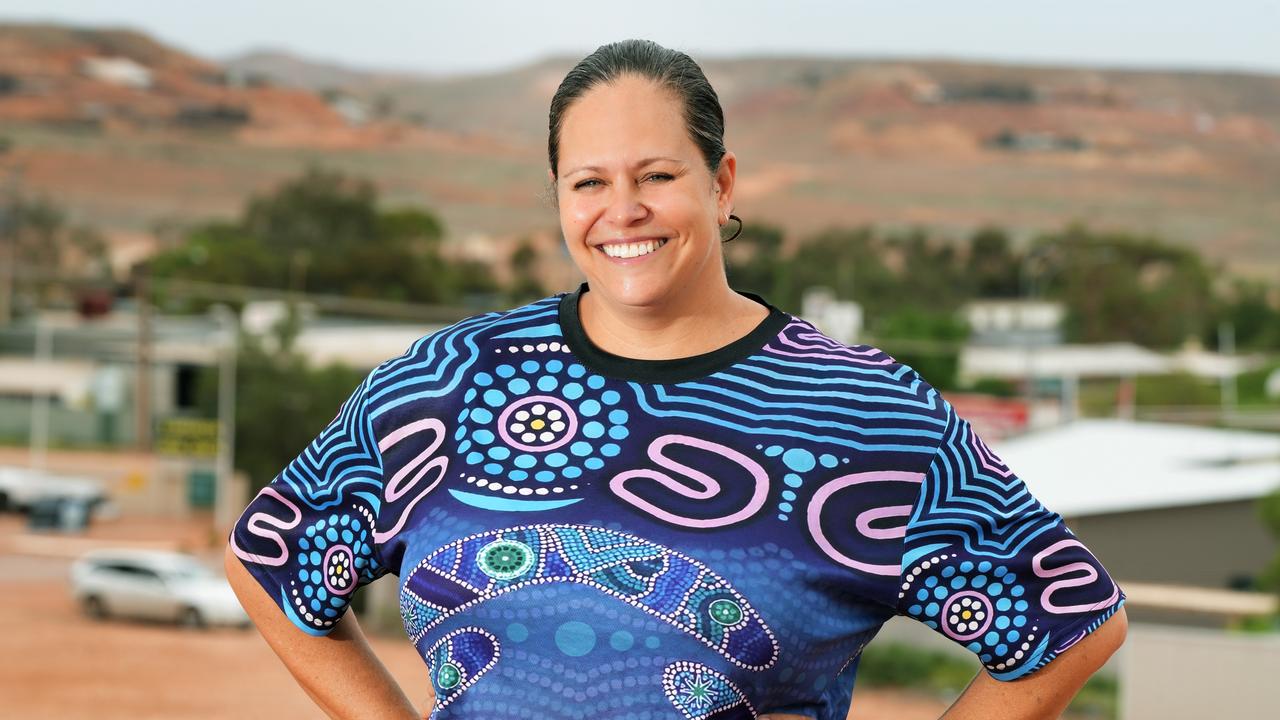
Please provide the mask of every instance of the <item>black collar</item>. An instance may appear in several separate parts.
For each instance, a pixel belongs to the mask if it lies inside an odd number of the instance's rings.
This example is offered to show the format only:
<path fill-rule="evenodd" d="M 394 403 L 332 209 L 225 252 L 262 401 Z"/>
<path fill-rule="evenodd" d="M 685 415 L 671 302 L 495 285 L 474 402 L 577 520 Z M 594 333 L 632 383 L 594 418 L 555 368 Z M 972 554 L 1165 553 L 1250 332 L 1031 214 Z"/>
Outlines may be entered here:
<path fill-rule="evenodd" d="M 734 290 L 768 308 L 770 313 L 751 332 L 715 350 L 692 356 L 669 359 L 640 359 L 621 356 L 603 350 L 590 341 L 581 324 L 578 306 L 581 295 L 590 289 L 584 280 L 575 291 L 563 294 L 558 306 L 558 316 L 562 334 L 570 350 L 588 369 L 608 377 L 623 380 L 653 383 L 674 383 L 697 379 L 729 367 L 752 355 L 780 332 L 790 319 L 789 315 L 753 292 Z"/>

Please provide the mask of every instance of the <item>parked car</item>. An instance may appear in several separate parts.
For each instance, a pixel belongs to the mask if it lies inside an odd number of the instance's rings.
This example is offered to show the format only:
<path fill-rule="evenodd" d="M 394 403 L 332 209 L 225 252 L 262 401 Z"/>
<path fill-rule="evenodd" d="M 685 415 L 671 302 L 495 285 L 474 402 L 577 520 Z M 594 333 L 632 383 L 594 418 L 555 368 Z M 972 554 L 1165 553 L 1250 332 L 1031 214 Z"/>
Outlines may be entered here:
<path fill-rule="evenodd" d="M 43 501 L 67 499 L 92 508 L 107 499 L 100 484 L 92 479 L 58 475 L 22 467 L 5 466 L 0 468 L 0 510 L 15 510 L 27 513 Z"/>
<path fill-rule="evenodd" d="M 112 617 L 132 617 L 176 622 L 187 627 L 202 628 L 212 625 L 250 626 L 250 621 L 227 581 L 193 556 L 181 553 L 149 550 L 122 549 L 89 551 L 75 561 L 71 568 L 71 594 L 88 616 L 97 619 Z"/>

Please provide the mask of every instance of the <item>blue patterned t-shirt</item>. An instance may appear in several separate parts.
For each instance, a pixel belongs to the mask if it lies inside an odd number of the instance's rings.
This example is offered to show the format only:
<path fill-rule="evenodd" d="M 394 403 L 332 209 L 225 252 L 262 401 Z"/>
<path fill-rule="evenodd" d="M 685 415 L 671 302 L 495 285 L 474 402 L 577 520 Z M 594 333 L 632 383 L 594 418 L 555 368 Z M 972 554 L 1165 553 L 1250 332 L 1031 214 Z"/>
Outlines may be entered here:
<path fill-rule="evenodd" d="M 670 360 L 639 360 L 613 355 L 591 344 L 581 325 L 576 304 L 588 285 L 505 311 L 475 315 L 426 336 L 370 373 L 323 432 L 253 499 L 231 532 L 232 549 L 294 624 L 312 635 L 328 634 L 358 588 L 388 573 L 397 576 L 404 630 L 428 666 L 437 702 L 431 718 L 731 719 L 787 712 L 828 720 L 846 717 L 861 650 L 891 616 L 906 614 L 972 651 L 995 679 L 1015 680 L 1044 666 L 1111 616 L 1126 599 L 1100 563 L 916 371 L 870 345 L 844 345 L 750 292 L 770 313 L 751 333 L 711 353 Z"/>

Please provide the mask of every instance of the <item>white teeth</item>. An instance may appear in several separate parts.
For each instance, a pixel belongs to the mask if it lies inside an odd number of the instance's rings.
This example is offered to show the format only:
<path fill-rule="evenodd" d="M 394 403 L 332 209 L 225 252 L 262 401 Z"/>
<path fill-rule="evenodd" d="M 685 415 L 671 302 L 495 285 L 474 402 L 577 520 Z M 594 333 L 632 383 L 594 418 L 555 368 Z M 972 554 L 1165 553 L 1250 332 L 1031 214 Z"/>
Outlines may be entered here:
<path fill-rule="evenodd" d="M 666 243 L 667 239 L 663 239 L 656 241 L 645 241 L 633 243 L 617 244 L 618 243 L 602 245 L 603 251 L 611 257 L 622 258 L 629 258 L 647 254 L 657 249 Z"/>

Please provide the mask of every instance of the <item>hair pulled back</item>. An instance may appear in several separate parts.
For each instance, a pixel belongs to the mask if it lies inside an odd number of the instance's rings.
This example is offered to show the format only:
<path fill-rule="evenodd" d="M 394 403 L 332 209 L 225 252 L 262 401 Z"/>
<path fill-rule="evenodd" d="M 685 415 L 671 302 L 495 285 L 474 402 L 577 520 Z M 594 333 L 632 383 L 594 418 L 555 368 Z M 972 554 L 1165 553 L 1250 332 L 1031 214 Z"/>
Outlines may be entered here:
<path fill-rule="evenodd" d="M 565 114 L 575 101 L 596 85 L 612 83 L 626 73 L 650 79 L 669 91 L 681 101 L 687 131 L 701 153 L 712 176 L 717 174 L 724 152 L 724 116 L 718 97 L 699 65 L 688 54 L 666 48 L 650 40 L 629 39 L 603 45 L 575 65 L 563 79 L 551 101 L 549 117 L 548 153 L 551 172 L 558 179 L 560 135 Z"/>

